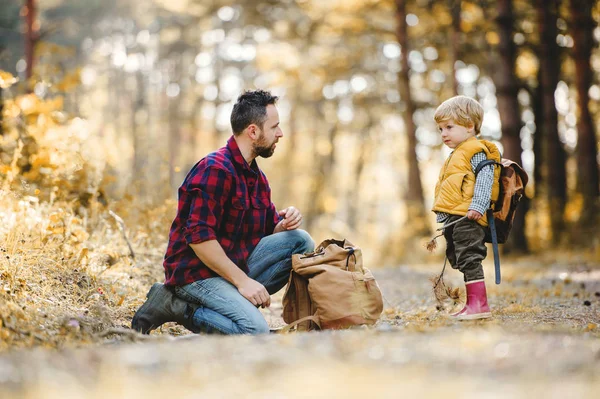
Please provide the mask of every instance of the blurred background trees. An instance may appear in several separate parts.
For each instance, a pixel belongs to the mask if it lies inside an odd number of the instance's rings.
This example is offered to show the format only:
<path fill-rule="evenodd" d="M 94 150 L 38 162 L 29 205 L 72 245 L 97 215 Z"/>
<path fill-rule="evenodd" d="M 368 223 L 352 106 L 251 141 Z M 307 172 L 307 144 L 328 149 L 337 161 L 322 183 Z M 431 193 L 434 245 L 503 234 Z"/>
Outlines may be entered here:
<path fill-rule="evenodd" d="M 129 196 L 140 206 L 156 204 L 176 196 L 176 189 L 191 166 L 207 153 L 222 146 L 230 134 L 229 115 L 237 96 L 245 89 L 265 88 L 281 96 L 279 105 L 284 136 L 273 159 L 258 161 L 271 181 L 274 203 L 281 207 L 293 204 L 305 212 L 306 227 L 317 240 L 331 236 L 343 236 L 367 249 L 372 258 L 386 264 L 421 253 L 419 239 L 431 232 L 435 220 L 429 209 L 439 168 L 450 151 L 442 145 L 432 117 L 437 104 L 458 93 L 478 98 L 486 111 L 481 136 L 497 143 L 505 157 L 520 162 L 531 176 L 527 202 L 518 215 L 512 239 L 504 248 L 517 254 L 558 246 L 599 245 L 597 232 L 599 196 L 598 115 L 600 57 L 597 44 L 600 38 L 598 1 L 586 0 L 504 0 L 470 1 L 448 0 L 248 0 L 242 3 L 225 0 L 139 0 L 133 1 L 5 0 L 0 16 L 0 68 L 21 79 L 17 85 L 0 84 L 4 107 L 1 146 L 3 166 L 12 164 L 17 148 L 21 175 L 36 168 L 33 126 L 45 123 L 40 111 L 25 125 L 17 123 L 24 116 L 14 108 L 27 93 L 46 103 L 54 100 L 53 117 L 76 118 L 85 132 L 79 139 L 94 154 L 95 170 L 102 170 L 102 180 L 84 187 L 92 198 L 101 194 L 109 201 Z M 47 183 L 44 173 L 24 177 L 32 190 Z"/>

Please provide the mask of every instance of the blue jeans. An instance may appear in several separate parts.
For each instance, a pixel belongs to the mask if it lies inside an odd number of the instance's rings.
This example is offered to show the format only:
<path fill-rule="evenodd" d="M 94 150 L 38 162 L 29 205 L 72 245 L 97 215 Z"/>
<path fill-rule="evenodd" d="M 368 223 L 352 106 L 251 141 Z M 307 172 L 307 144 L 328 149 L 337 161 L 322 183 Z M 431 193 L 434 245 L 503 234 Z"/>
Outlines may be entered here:
<path fill-rule="evenodd" d="M 236 287 L 221 277 L 214 277 L 189 284 L 175 289 L 176 295 L 189 302 L 201 304 L 193 316 L 193 322 L 200 332 L 209 333 L 232 334 L 257 334 L 269 332 L 269 327 L 265 319 L 257 307 L 240 294 Z M 249 269 L 248 276 L 262 284 L 270 294 L 274 294 L 286 285 L 291 269 L 291 255 L 314 251 L 314 242 L 308 233 L 303 230 L 291 230 L 264 237 L 250 255 L 247 262 Z"/>

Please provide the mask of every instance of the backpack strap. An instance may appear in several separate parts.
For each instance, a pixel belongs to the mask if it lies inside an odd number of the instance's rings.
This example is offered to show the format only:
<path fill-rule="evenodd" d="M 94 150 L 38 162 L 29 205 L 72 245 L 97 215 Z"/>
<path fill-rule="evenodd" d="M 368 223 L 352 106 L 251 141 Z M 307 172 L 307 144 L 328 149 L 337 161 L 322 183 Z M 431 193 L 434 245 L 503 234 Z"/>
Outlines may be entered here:
<path fill-rule="evenodd" d="M 502 164 L 494 160 L 487 159 L 485 160 L 480 162 L 477 166 L 475 170 L 475 175 L 477 176 L 480 171 L 485 167 L 491 165 L 497 165 L 502 166 Z"/>
<path fill-rule="evenodd" d="M 497 234 L 495 226 L 495 220 L 492 209 L 488 209 L 487 213 L 489 224 L 489 229 L 491 233 L 494 259 L 495 271 L 495 283 L 500 285 L 501 281 L 500 260 L 499 256 L 498 241 Z"/>
<path fill-rule="evenodd" d="M 492 240 L 493 253 L 494 257 L 495 273 L 495 283 L 500 285 L 501 281 L 500 261 L 499 254 L 497 233 L 496 231 L 494 214 L 493 213 L 493 209 L 489 208 L 487 211 L 487 217 Z M 498 165 L 502 167 L 504 165 L 494 160 L 486 159 L 478 164 L 475 171 L 475 176 L 485 167 L 491 165 Z"/>
<path fill-rule="evenodd" d="M 287 325 L 279 330 L 279 333 L 287 333 L 289 332 L 295 327 L 301 323 L 308 321 L 312 321 L 314 323 L 320 328 L 320 321 L 318 317 L 316 316 L 306 316 Z"/>

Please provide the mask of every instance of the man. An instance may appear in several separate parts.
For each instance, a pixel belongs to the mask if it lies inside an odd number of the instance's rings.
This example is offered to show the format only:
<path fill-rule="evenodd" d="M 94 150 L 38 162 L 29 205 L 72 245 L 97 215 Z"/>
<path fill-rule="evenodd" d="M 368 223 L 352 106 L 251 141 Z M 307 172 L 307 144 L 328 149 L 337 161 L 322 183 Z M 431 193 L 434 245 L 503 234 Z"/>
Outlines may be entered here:
<path fill-rule="evenodd" d="M 279 126 L 279 115 L 275 105 L 277 97 L 264 90 L 247 91 L 238 98 L 231 115 L 232 136 L 224 147 L 202 159 L 192 168 L 179 189 L 178 211 L 171 227 L 168 247 L 164 258 L 165 284 L 154 283 L 147 296 L 147 300 L 133 316 L 132 328 L 146 334 L 166 322 L 175 321 L 194 332 L 229 334 L 256 334 L 269 332 L 269 326 L 258 308 L 270 306 L 270 295 L 280 290 L 287 282 L 291 268 L 292 254 L 311 252 L 314 248 L 314 242 L 306 232 L 298 229 L 302 221 L 302 215 L 295 207 L 289 207 L 278 212 L 271 201 L 268 180 L 256 163 L 255 157 L 269 158 L 274 153 L 278 140 L 284 136 Z"/>

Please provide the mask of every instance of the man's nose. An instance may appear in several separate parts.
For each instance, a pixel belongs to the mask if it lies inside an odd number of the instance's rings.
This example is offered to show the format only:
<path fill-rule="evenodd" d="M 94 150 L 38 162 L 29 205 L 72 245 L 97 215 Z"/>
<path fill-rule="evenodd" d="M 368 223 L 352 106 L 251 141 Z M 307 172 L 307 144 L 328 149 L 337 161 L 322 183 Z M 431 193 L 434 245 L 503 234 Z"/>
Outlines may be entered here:
<path fill-rule="evenodd" d="M 283 137 L 283 132 L 281 128 L 278 128 L 276 135 L 276 137 Z"/>

